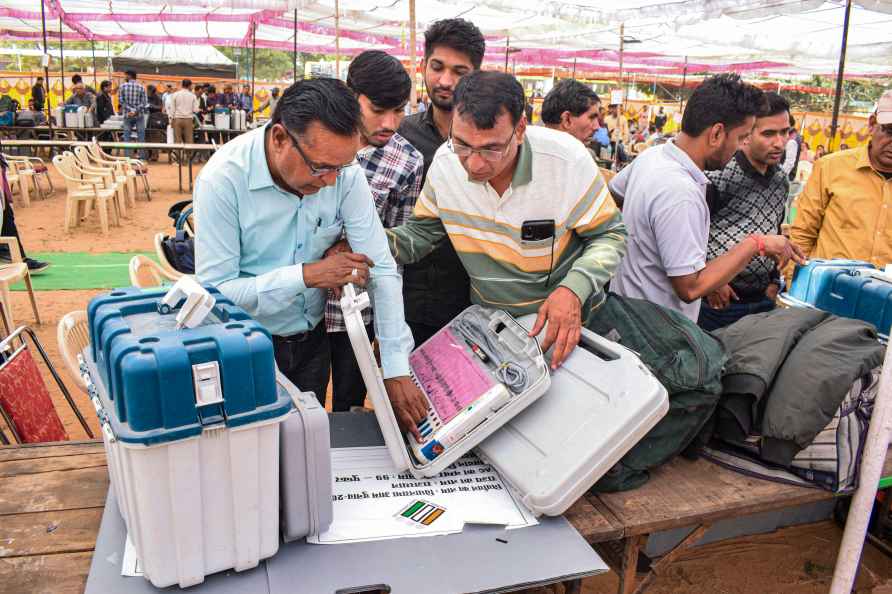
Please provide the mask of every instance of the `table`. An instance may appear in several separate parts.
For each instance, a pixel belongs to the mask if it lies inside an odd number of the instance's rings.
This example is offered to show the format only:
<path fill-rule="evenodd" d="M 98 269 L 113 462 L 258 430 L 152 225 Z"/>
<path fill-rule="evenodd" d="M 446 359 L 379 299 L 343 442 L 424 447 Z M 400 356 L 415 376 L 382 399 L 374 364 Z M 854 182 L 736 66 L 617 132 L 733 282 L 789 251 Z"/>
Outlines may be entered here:
<path fill-rule="evenodd" d="M 43 125 L 38 126 L 0 126 L 0 135 L 5 141 L 8 139 L 13 140 L 17 139 L 22 140 L 33 139 L 37 139 L 42 135 L 48 138 L 51 131 L 50 126 Z M 117 140 L 117 135 L 122 133 L 122 128 L 86 127 L 79 127 L 53 126 L 52 132 L 66 134 L 70 140 L 89 140 L 91 136 L 107 133 L 112 133 Z"/>
<path fill-rule="evenodd" d="M 0 578 L 1 590 L 11 592 L 28 592 L 79 593 L 84 590 L 109 485 L 104 450 L 100 440 L 5 447 L 0 447 Z M 599 512 L 600 505 L 582 498 L 564 515 L 589 543 L 615 539 L 622 536 L 622 528 Z"/>
<path fill-rule="evenodd" d="M 194 157 L 197 152 L 213 152 L 217 150 L 217 146 L 206 144 L 183 144 L 124 142 L 98 142 L 100 147 L 114 149 L 149 150 L 153 149 L 160 150 L 177 151 L 179 191 L 183 192 L 182 168 L 184 159 L 184 153 L 188 152 L 189 192 L 193 190 L 193 172 L 192 168 Z M 10 140 L 2 142 L 4 148 L 24 147 L 37 148 L 69 148 L 89 145 L 93 141 L 47 140 Z"/>
<path fill-rule="evenodd" d="M 824 501 L 833 500 L 834 494 L 821 489 L 800 487 L 755 478 L 730 470 L 701 458 L 693 461 L 679 457 L 651 472 L 651 479 L 638 489 L 619 493 L 588 495 L 588 499 L 607 520 L 623 528 L 623 545 L 621 553 L 604 547 L 597 547 L 602 556 L 620 575 L 619 594 L 643 593 L 651 582 L 676 559 L 702 539 L 708 529 L 718 521 Z M 692 531 L 674 548 L 652 564 L 651 570 L 641 583 L 636 584 L 636 569 L 639 552 L 646 544 L 648 535 L 664 530 L 691 527 Z M 883 477 L 892 474 L 892 453 L 887 459 Z"/>

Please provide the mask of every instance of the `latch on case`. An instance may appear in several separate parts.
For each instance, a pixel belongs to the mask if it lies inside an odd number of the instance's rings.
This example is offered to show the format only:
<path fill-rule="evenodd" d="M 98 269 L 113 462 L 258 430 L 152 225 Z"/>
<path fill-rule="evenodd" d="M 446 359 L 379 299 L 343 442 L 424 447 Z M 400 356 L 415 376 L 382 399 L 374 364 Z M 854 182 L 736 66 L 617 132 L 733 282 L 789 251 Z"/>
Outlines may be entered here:
<path fill-rule="evenodd" d="M 219 363 L 214 361 L 206 363 L 192 365 L 194 393 L 199 419 L 202 425 L 211 425 L 225 422 L 225 412 L 223 406 L 223 399 L 220 375 Z"/>

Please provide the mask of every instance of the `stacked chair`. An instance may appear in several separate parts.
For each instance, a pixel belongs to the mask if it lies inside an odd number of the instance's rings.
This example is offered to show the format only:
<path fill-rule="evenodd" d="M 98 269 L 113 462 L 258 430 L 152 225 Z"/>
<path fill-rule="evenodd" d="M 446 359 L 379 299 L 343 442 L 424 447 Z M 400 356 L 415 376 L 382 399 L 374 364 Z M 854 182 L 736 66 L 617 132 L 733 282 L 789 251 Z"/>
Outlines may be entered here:
<path fill-rule="evenodd" d="M 114 156 L 104 152 L 95 139 L 87 148 L 92 159 L 98 162 L 115 162 L 123 164 L 127 176 L 131 183 L 131 189 L 135 197 L 136 191 L 136 180 L 140 178 L 143 188 L 147 200 L 151 202 L 151 189 L 148 180 L 148 169 L 144 162 L 138 159 L 122 156 Z"/>
<path fill-rule="evenodd" d="M 66 152 L 53 158 L 53 164 L 66 182 L 67 193 L 65 213 L 65 231 L 67 232 L 88 216 L 94 205 L 97 209 L 103 234 L 108 234 L 110 214 L 113 225 L 119 224 L 119 216 L 124 214 L 126 207 L 126 181 L 120 181 L 120 176 L 115 175 L 115 169 L 81 165 L 74 153 Z M 109 211 L 109 203 L 111 203 L 111 213 Z"/>

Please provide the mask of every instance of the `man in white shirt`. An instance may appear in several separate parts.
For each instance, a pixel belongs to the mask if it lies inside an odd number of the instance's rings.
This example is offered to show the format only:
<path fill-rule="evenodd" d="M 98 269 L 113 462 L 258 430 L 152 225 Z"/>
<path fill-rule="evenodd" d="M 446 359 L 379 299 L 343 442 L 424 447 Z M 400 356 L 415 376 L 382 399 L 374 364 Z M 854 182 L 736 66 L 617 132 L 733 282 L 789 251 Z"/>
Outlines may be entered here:
<path fill-rule="evenodd" d="M 619 295 L 647 300 L 677 311 L 696 323 L 700 310 L 701 298 L 725 286 L 757 255 L 772 257 L 781 267 L 791 260 L 804 264 L 802 251 L 782 235 L 749 235 L 715 259 L 706 262 L 710 217 L 707 190 L 708 180 L 703 171 L 723 168 L 750 134 L 757 114 L 764 104 L 764 97 L 761 91 L 741 81 L 738 75 L 725 74 L 707 78 L 694 92 L 685 108 L 681 131 L 675 140 L 642 153 L 632 164 L 621 171 L 609 184 L 612 193 L 623 205 L 623 219 L 629 231 L 628 251 L 610 288 Z"/>
<path fill-rule="evenodd" d="M 192 84 L 191 79 L 184 79 L 180 90 L 171 95 L 166 107 L 174 134 L 174 142 L 178 144 L 189 144 L 193 142 L 193 125 L 194 115 L 200 111 L 199 100 L 191 90 Z"/>

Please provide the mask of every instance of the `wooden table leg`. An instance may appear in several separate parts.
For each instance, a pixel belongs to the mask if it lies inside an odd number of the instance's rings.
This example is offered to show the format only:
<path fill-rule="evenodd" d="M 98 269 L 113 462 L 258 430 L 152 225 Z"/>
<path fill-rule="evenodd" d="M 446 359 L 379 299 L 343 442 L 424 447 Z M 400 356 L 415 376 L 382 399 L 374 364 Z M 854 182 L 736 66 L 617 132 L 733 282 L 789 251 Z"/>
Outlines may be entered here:
<path fill-rule="evenodd" d="M 702 524 L 693 531 L 671 550 L 658 560 L 652 563 L 650 571 L 634 591 L 628 591 L 634 594 L 643 594 L 655 578 L 659 575 L 680 556 L 695 545 L 704 535 L 709 528 L 709 524 Z"/>
<path fill-rule="evenodd" d="M 646 536 L 641 535 L 627 537 L 624 541 L 624 547 L 619 578 L 620 578 L 619 585 L 618 594 L 631 594 L 635 590 L 635 586 L 637 570 L 637 563 L 640 550 L 646 540 Z"/>

